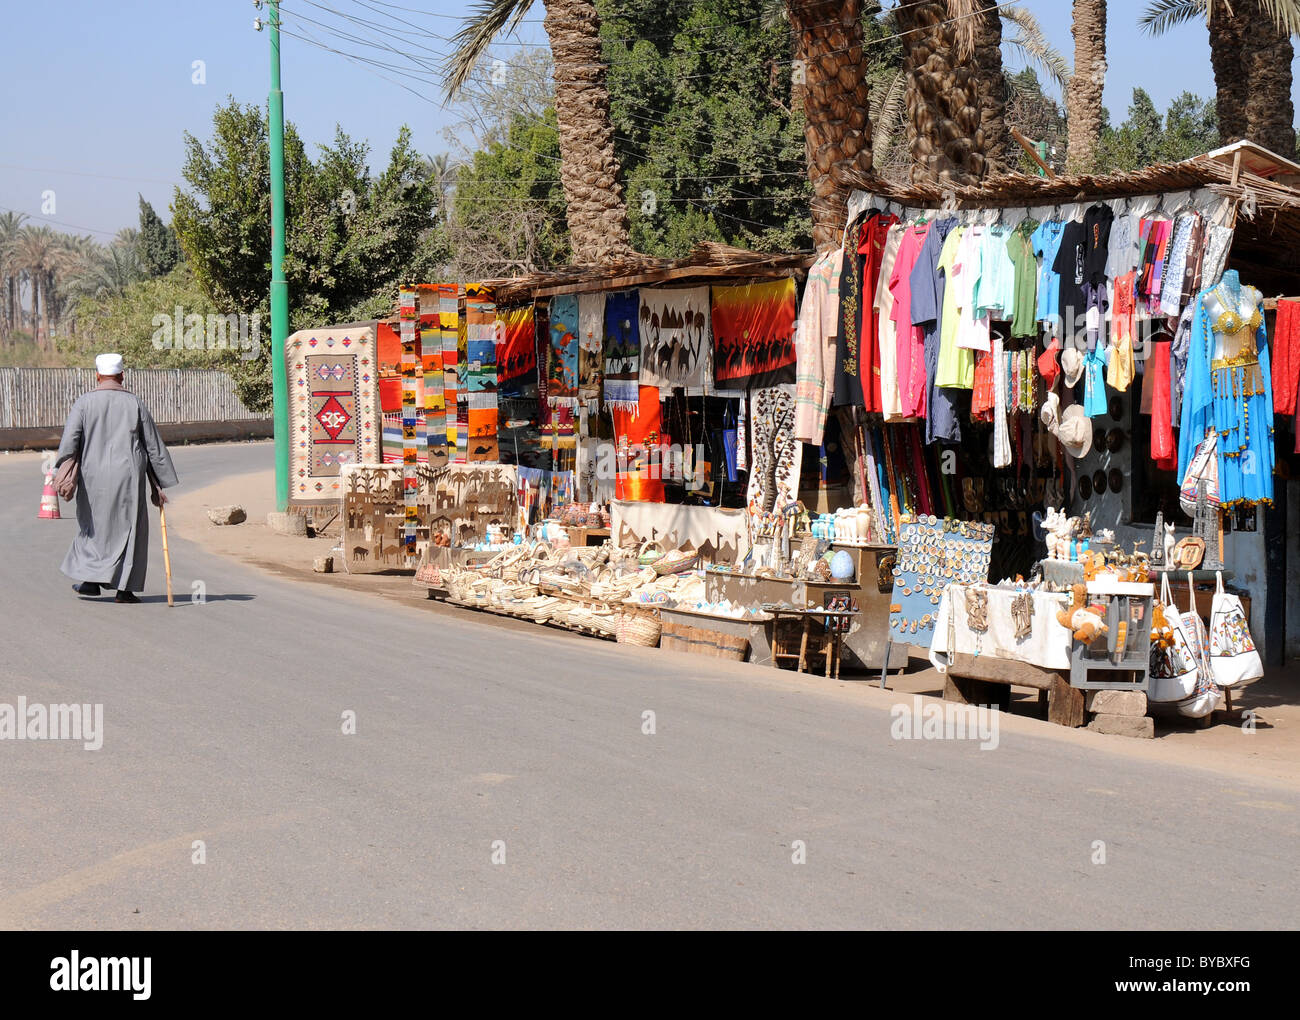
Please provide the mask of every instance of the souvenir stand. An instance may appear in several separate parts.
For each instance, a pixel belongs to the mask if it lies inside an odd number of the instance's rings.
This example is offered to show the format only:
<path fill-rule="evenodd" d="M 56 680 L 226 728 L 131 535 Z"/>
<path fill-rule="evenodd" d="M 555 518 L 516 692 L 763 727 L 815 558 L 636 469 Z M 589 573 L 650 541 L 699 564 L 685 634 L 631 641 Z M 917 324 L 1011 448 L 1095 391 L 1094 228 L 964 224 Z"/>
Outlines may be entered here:
<path fill-rule="evenodd" d="M 1012 173 L 971 187 L 900 187 L 864 176 L 850 201 L 844 248 L 861 254 L 856 275 L 839 277 L 839 303 L 876 309 L 870 328 L 864 311 L 858 340 L 870 344 L 881 393 L 864 396 L 869 434 L 874 401 L 896 443 L 864 475 L 889 490 L 868 500 L 900 537 L 891 604 L 891 640 L 927 647 L 952 699 L 1006 704 L 1011 684 L 1037 688 L 1050 718 L 1061 723 L 1150 736 L 1149 707 L 1158 704 L 1195 718 L 1225 704 L 1223 675 L 1244 683 L 1222 664 L 1235 657 L 1256 662 L 1248 595 L 1222 588 L 1241 564 L 1265 587 L 1263 535 L 1225 535 L 1234 521 L 1247 534 L 1275 507 L 1274 411 L 1294 416 L 1300 321 L 1285 295 L 1300 289 L 1295 260 L 1277 258 L 1300 240 L 1300 178 L 1287 160 L 1255 159 L 1252 167 L 1274 166 L 1274 180 L 1211 156 L 1125 174 L 1045 180 Z M 897 433 L 924 403 L 923 456 L 900 456 Z M 982 520 L 993 548 L 971 556 L 948 546 Z M 1182 613 L 1172 594 L 1155 591 L 1165 569 L 1187 578 Z M 1220 587 L 1208 606 L 1202 590 L 1189 608 L 1186 590 L 1207 581 Z M 1202 677 L 1196 687 L 1170 687 L 1170 675 Z M 825 330 L 832 361 L 845 330 Z M 917 526 L 933 533 L 917 542 Z M 1191 522 L 1178 533 L 1174 517 Z M 897 478 L 900 460 L 912 470 Z"/>

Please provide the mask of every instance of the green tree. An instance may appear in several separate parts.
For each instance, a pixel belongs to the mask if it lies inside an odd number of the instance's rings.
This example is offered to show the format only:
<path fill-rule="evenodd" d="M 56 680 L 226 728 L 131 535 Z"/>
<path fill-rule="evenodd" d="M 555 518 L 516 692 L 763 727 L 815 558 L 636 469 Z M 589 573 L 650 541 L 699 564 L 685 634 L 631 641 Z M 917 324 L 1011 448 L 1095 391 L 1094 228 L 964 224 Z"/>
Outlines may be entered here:
<path fill-rule="evenodd" d="M 137 241 L 137 254 L 141 269 L 147 276 L 154 277 L 164 275 L 170 272 L 181 258 L 181 250 L 174 231 L 159 217 L 151 204 L 144 199 L 142 195 L 138 195 L 139 207 L 139 235 Z"/>
<path fill-rule="evenodd" d="M 1166 116 L 1162 116 L 1144 89 L 1136 88 L 1127 118 L 1118 128 L 1104 126 L 1097 152 L 1096 169 L 1100 172 L 1133 170 L 1156 163 L 1182 160 L 1217 147 L 1219 140 L 1214 104 L 1186 91 L 1172 101 Z"/>

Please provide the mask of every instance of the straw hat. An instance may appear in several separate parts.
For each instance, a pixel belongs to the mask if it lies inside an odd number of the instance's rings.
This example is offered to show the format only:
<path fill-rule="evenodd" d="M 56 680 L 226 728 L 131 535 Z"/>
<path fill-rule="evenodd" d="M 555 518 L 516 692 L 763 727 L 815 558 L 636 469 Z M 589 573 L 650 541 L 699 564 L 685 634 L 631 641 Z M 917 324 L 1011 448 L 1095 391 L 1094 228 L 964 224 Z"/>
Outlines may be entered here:
<path fill-rule="evenodd" d="M 1084 356 L 1076 347 L 1069 347 L 1061 355 L 1060 359 L 1066 387 L 1074 387 L 1081 379 L 1084 367 Z"/>
<path fill-rule="evenodd" d="M 1066 409 L 1058 427 L 1053 433 L 1066 451 L 1077 460 L 1086 457 L 1092 448 L 1093 431 L 1091 422 L 1080 404 L 1073 404 Z"/>

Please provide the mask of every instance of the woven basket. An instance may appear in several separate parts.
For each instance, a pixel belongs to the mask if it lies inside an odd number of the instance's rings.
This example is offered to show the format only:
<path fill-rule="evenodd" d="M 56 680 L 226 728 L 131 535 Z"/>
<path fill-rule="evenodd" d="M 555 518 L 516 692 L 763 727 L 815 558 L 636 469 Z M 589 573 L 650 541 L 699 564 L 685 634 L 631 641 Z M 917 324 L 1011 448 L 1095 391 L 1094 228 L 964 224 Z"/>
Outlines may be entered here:
<path fill-rule="evenodd" d="M 657 541 L 645 540 L 640 546 L 638 552 L 638 563 L 642 566 L 650 566 L 665 555 L 665 551 L 662 545 Z"/>
<path fill-rule="evenodd" d="M 679 550 L 665 554 L 651 565 L 656 573 L 661 576 L 679 573 L 693 568 L 697 564 L 699 557 L 698 552 L 688 552 Z"/>
<path fill-rule="evenodd" d="M 643 647 L 655 647 L 659 644 L 662 627 L 658 614 L 628 610 L 619 617 L 616 632 L 617 642 Z"/>

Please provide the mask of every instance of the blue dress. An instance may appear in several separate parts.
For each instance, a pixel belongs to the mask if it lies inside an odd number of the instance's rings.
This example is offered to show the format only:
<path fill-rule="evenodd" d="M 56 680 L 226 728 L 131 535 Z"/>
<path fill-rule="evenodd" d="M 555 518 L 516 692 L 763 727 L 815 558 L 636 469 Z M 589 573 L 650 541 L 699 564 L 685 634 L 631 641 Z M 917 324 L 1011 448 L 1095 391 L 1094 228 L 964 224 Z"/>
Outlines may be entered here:
<path fill-rule="evenodd" d="M 1229 312 L 1214 322 L 1204 302 L 1217 288 L 1209 288 L 1197 294 L 1184 387 L 1178 453 L 1178 476 L 1181 484 L 1196 449 L 1210 427 L 1216 431 L 1220 502 L 1223 509 L 1272 503 L 1274 459 L 1273 405 L 1268 337 L 1259 303 L 1261 296 L 1254 288 L 1242 288 L 1242 296 L 1250 296 L 1256 305 L 1253 316 L 1243 320 L 1238 311 Z M 1255 326 L 1253 345 L 1248 340 L 1238 355 L 1221 360 L 1214 357 L 1221 342 Z M 1218 299 L 1226 305 L 1232 302 L 1219 294 Z"/>

